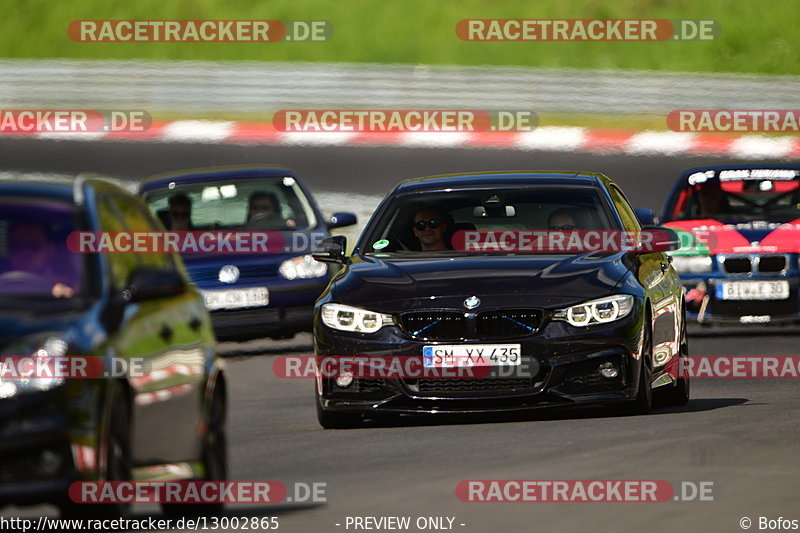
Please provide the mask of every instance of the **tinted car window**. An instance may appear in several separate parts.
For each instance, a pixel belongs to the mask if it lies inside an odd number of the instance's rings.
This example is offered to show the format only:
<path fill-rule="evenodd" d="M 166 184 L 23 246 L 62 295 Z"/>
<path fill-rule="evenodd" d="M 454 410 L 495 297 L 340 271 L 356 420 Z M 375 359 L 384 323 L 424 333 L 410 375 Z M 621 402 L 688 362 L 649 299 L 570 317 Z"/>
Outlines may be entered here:
<path fill-rule="evenodd" d="M 710 179 L 703 182 L 689 185 L 678 194 L 676 202 L 668 215 L 668 220 L 686 220 L 712 218 L 732 222 L 742 222 L 767 218 L 771 220 L 788 222 L 800 217 L 800 180 L 728 180 Z"/>
<path fill-rule="evenodd" d="M 67 239 L 70 233 L 78 229 L 74 208 L 65 202 L 36 200 L 20 198 L 7 198 L 0 201 L 0 296 L 18 295 L 28 297 L 55 297 L 70 298 L 81 294 L 84 287 L 86 264 L 84 256 L 70 251 L 67 245 Z"/>
<path fill-rule="evenodd" d="M 638 231 L 641 227 L 635 214 L 632 208 L 623 194 L 618 188 L 612 185 L 608 188 L 613 201 L 625 228 L 630 231 Z"/>
<path fill-rule="evenodd" d="M 207 229 L 284 230 L 305 230 L 316 226 L 317 222 L 308 200 L 294 178 L 288 177 L 259 179 L 229 180 L 210 183 L 192 183 L 177 185 L 173 188 L 148 191 L 144 193 L 145 199 L 154 215 L 158 217 L 168 229 L 173 229 L 170 214 L 170 198 L 183 196 L 181 204 L 186 205 L 185 197 L 190 201 L 190 229 L 200 230 Z"/>
<path fill-rule="evenodd" d="M 121 217 L 122 222 L 126 230 L 132 232 L 153 232 L 159 230 L 147 214 L 141 208 L 138 202 L 130 198 L 119 196 L 113 196 L 112 199 L 114 206 Z M 141 253 L 137 255 L 139 266 L 142 266 L 165 269 L 174 269 L 174 262 L 170 254 L 162 253 Z"/>
<path fill-rule="evenodd" d="M 115 286 L 119 288 L 124 287 L 127 282 L 131 272 L 138 266 L 137 254 L 125 253 L 110 253 L 105 256 L 111 269 L 112 277 Z M 122 215 L 116 208 L 116 207 L 109 196 L 102 197 L 98 205 L 98 213 L 101 231 L 111 232 L 128 231 L 122 222 Z"/>
<path fill-rule="evenodd" d="M 496 231 L 509 230 L 594 230 L 617 229 L 609 218 L 603 200 L 594 189 L 584 188 L 551 187 L 533 189 L 456 191 L 426 194 L 421 199 L 419 195 L 398 196 L 385 208 L 365 231 L 362 241 L 363 250 L 368 253 L 414 252 L 421 248 L 413 230 L 414 217 L 424 209 L 434 209 L 446 226 L 447 238 L 451 238 L 453 233 L 460 230 Z"/>

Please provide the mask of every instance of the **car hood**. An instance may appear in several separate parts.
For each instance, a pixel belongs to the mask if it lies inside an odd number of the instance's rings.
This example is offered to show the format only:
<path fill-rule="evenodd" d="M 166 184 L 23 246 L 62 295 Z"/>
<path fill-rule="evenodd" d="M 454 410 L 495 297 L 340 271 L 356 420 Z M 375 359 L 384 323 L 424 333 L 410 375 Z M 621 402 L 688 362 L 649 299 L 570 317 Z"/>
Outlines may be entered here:
<path fill-rule="evenodd" d="M 368 307 L 377 311 L 395 312 L 419 307 L 419 300 L 429 300 L 429 307 L 461 307 L 465 298 L 475 295 L 482 300 L 484 309 L 488 306 L 524 306 L 547 307 L 566 305 L 611 294 L 629 270 L 623 259 L 625 254 L 583 254 L 571 256 L 490 256 L 404 258 L 380 258 L 368 256 L 355 256 L 352 263 L 337 277 L 331 288 L 331 299 L 339 302 Z"/>
<path fill-rule="evenodd" d="M 757 220 L 740 223 L 727 224 L 715 219 L 701 219 L 671 222 L 664 225 L 682 233 L 682 244 L 691 246 L 682 251 L 699 254 L 746 253 L 797 253 L 800 249 L 800 218 L 787 223 L 764 220 Z"/>

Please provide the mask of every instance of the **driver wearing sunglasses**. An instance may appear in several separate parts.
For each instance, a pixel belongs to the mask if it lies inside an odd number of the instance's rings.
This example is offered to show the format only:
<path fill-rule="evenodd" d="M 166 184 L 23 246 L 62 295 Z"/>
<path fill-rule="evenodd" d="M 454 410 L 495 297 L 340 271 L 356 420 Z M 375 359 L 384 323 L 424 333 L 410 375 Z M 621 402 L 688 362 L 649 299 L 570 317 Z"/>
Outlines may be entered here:
<path fill-rule="evenodd" d="M 559 208 L 550 213 L 548 220 L 548 230 L 553 231 L 569 231 L 578 229 L 576 221 L 576 211 L 570 208 Z"/>
<path fill-rule="evenodd" d="M 420 243 L 420 247 L 421 251 L 427 251 L 448 250 L 449 248 L 445 240 L 445 235 L 447 228 L 444 215 L 434 208 L 424 208 L 417 211 L 413 219 L 413 233 Z"/>

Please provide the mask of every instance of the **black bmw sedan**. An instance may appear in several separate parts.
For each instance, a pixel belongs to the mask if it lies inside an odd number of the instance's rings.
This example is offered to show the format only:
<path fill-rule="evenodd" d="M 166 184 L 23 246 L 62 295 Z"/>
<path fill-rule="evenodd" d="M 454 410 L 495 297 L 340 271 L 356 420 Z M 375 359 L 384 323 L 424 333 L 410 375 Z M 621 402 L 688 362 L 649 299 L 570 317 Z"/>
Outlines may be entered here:
<path fill-rule="evenodd" d="M 317 364 L 316 399 L 319 422 L 324 428 L 349 427 L 382 414 L 454 414 L 525 410 L 578 405 L 614 405 L 629 413 L 648 414 L 655 394 L 665 403 L 684 405 L 689 399 L 689 380 L 677 369 L 688 352 L 683 288 L 666 252 L 680 246 L 672 230 L 647 226 L 647 210 L 633 210 L 619 187 L 603 174 L 564 172 L 498 172 L 427 177 L 402 181 L 380 204 L 349 258 L 343 236 L 326 239 L 315 254 L 315 259 L 344 265 L 314 306 L 314 341 Z M 357 366 L 338 364 L 334 373 L 330 362 L 366 358 Z M 375 360 L 400 372 L 374 372 Z M 649 230 L 663 236 L 654 243 L 644 238 Z"/>

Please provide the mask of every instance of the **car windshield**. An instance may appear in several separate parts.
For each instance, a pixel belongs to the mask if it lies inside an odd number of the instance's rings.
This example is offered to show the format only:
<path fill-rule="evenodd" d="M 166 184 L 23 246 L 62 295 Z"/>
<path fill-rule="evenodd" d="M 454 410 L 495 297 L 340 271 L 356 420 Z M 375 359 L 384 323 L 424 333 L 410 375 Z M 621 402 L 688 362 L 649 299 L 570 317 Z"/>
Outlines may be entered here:
<path fill-rule="evenodd" d="M 783 180 L 761 179 L 722 179 L 713 178 L 689 186 L 680 193 L 669 217 L 672 220 L 712 219 L 727 223 L 766 220 L 781 222 L 788 222 L 800 218 L 800 183 L 797 179 Z"/>
<path fill-rule="evenodd" d="M 73 298 L 82 293 L 84 283 L 85 256 L 70 251 L 67 245 L 67 238 L 76 228 L 76 216 L 72 206 L 64 202 L 5 197 L 0 200 L 0 298 L 10 297 Z"/>
<path fill-rule="evenodd" d="M 595 189 L 558 187 L 546 188 L 467 190 L 396 196 L 374 219 L 362 237 L 360 247 L 363 252 L 384 254 L 427 253 L 451 255 L 465 253 L 466 249 L 455 242 L 459 239 L 457 232 L 465 232 L 539 231 L 604 230 L 619 229 L 610 220 L 606 205 Z"/>
<path fill-rule="evenodd" d="M 316 227 L 317 220 L 307 198 L 293 177 L 276 177 L 260 179 L 228 179 L 217 182 L 170 184 L 170 188 L 148 191 L 143 195 L 152 212 L 171 230 L 197 230 L 216 229 L 239 230 L 284 230 L 301 231 Z"/>

